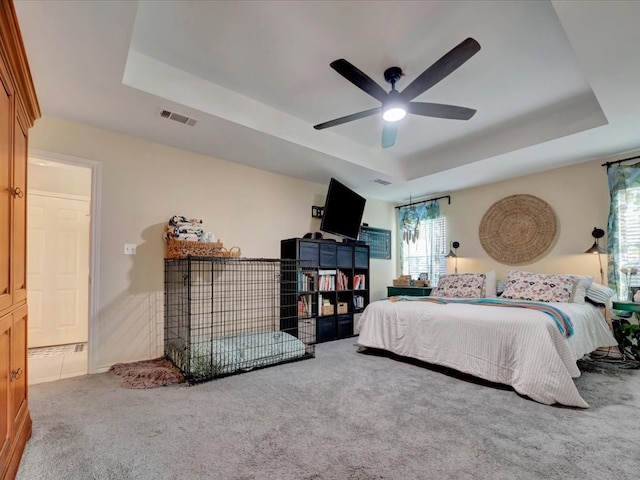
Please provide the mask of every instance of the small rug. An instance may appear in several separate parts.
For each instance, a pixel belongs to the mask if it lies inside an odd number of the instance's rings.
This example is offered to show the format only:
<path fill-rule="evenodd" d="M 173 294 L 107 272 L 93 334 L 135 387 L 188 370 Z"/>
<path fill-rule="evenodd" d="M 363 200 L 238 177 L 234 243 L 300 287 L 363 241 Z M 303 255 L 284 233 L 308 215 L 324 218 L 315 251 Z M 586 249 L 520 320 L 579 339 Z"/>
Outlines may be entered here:
<path fill-rule="evenodd" d="M 180 370 L 169 361 L 162 357 L 160 358 L 129 363 L 119 363 L 112 366 L 109 371 L 124 378 L 121 384 L 122 388 L 141 389 L 145 389 L 177 384 L 183 383 L 186 381 Z"/>

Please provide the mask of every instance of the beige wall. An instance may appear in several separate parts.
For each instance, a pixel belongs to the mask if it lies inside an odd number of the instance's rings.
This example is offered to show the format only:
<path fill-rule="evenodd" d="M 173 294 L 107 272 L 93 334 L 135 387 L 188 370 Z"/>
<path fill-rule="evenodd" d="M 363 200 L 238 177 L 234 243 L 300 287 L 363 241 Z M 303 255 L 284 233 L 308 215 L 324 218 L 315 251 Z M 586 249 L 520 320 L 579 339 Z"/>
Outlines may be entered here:
<path fill-rule="evenodd" d="M 30 136 L 30 148 L 99 161 L 102 167 L 102 177 L 99 296 L 96 329 L 96 367 L 105 368 L 114 363 L 155 357 L 162 353 L 164 243 L 160 237 L 170 215 L 179 214 L 202 218 L 207 229 L 213 231 L 227 246 L 240 245 L 244 257 L 278 258 L 280 239 L 302 236 L 306 232 L 319 230 L 319 220 L 311 218 L 311 205 L 323 205 L 327 186 L 303 181 L 49 117 L 36 121 Z M 598 259 L 582 253 L 592 244 L 592 227 L 606 228 L 609 201 L 605 169 L 600 160 L 452 193 L 452 204 L 441 207 L 448 219 L 449 238 L 460 242 L 458 267 L 460 272 L 496 270 L 498 278 L 504 279 L 510 268 L 552 273 L 573 273 L 599 276 Z M 557 214 L 559 231 L 557 240 L 546 256 L 532 264 L 512 267 L 495 262 L 486 255 L 479 242 L 478 231 L 481 218 L 493 203 L 508 195 L 525 193 L 536 195 L 550 204 Z M 371 259 L 371 300 L 386 296 L 386 287 L 397 274 L 395 258 L 391 260 Z M 390 203 L 368 199 L 363 220 L 373 227 L 391 229 L 395 246 L 394 209 Z M 137 256 L 124 256 L 123 243 L 137 243 Z"/>
<path fill-rule="evenodd" d="M 303 236 L 306 232 L 319 230 L 319 220 L 311 218 L 311 205 L 323 205 L 328 185 L 311 183 L 98 129 L 49 117 L 37 121 L 30 134 L 30 149 L 98 161 L 102 167 L 100 225 L 100 255 L 99 298 L 95 299 L 99 313 L 94 326 L 98 345 L 94 345 L 97 369 L 104 369 L 114 363 L 155 357 L 162 354 L 163 294 L 163 269 L 164 243 L 161 237 L 167 221 L 172 215 L 180 214 L 203 219 L 205 228 L 214 232 L 228 247 L 240 246 L 243 257 L 262 258 L 279 258 L 280 239 Z M 386 286 L 395 273 L 392 260 L 371 260 L 371 299 L 384 297 Z M 394 213 L 392 204 L 371 200 L 366 205 L 363 221 L 375 227 L 391 228 Z M 123 243 L 137 243 L 137 254 L 129 257 L 123 254 Z"/>
<path fill-rule="evenodd" d="M 519 269 L 543 273 L 570 273 L 592 275 L 600 282 L 599 267 L 597 257 L 582 253 L 592 245 L 591 231 L 595 226 L 606 231 L 609 205 L 609 198 L 606 171 L 601 165 L 604 161 L 598 160 L 527 176 L 480 187 L 463 190 L 452 193 L 450 206 L 444 206 L 443 210 L 447 216 L 449 238 L 460 242 L 458 267 L 459 273 L 484 271 L 495 269 L 499 279 L 505 279 L 509 269 Z M 494 202 L 512 194 L 532 194 L 546 201 L 556 213 L 558 222 L 558 235 L 555 243 L 544 257 L 528 265 L 513 266 L 503 265 L 488 257 L 480 244 L 478 231 L 482 217 Z M 603 264 L 606 272 L 606 256 L 602 256 Z"/>

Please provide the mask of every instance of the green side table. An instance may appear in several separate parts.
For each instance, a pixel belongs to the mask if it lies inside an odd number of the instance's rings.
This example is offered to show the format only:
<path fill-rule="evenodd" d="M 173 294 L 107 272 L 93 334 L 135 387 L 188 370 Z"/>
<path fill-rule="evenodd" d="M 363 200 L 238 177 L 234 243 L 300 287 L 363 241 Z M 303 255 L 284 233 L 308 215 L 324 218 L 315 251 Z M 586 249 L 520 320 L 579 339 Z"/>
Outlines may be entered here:
<path fill-rule="evenodd" d="M 636 347 L 629 347 L 629 342 L 633 341 L 631 337 L 634 336 L 637 340 L 637 329 L 635 334 L 622 333 L 621 320 L 613 320 L 615 333 L 616 338 L 620 344 L 619 347 L 622 352 L 623 356 L 622 362 L 625 366 L 622 368 L 640 368 L 640 358 Z M 612 309 L 618 311 L 618 316 L 629 318 L 635 314 L 636 318 L 640 319 L 640 303 L 625 301 L 614 301 L 612 304 Z M 615 322 L 619 322 L 616 329 Z M 622 336 L 623 340 L 617 337 Z"/>
<path fill-rule="evenodd" d="M 614 301 L 612 304 L 612 309 L 622 311 L 629 312 L 640 313 L 640 303 L 632 302 L 624 301 L 626 302 L 618 301 Z"/>

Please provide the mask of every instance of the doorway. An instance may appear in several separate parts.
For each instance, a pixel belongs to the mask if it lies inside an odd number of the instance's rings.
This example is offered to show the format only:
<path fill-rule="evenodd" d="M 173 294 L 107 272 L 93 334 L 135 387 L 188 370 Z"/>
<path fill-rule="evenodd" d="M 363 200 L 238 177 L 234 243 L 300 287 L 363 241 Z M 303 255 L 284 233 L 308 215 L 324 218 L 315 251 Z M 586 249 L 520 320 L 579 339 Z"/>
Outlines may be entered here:
<path fill-rule="evenodd" d="M 27 171 L 28 184 L 27 223 L 27 283 L 29 311 L 28 348 L 28 384 L 35 384 L 88 373 L 89 298 L 90 292 L 90 238 L 91 224 L 92 170 L 90 166 L 78 165 L 30 156 Z"/>

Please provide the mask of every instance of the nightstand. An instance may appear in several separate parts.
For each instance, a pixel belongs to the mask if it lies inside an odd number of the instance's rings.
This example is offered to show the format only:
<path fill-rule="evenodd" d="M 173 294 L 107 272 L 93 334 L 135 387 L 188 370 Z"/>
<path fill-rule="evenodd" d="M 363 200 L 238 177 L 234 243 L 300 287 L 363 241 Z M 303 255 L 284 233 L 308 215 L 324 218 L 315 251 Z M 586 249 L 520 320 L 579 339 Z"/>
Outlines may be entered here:
<path fill-rule="evenodd" d="M 629 312 L 640 313 L 640 303 L 632 302 L 612 301 L 612 309 L 622 311 Z"/>
<path fill-rule="evenodd" d="M 625 301 L 612 301 L 612 310 L 617 311 L 617 319 L 612 320 L 614 335 L 619 343 L 619 348 L 623 354 L 622 363 L 626 365 L 622 368 L 640 368 L 640 364 L 637 346 L 638 336 L 638 332 L 630 329 L 635 327 L 637 330 L 637 325 L 629 324 L 630 323 L 627 319 L 631 317 L 635 314 L 636 318 L 640 319 L 640 303 Z"/>

